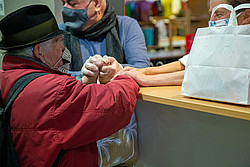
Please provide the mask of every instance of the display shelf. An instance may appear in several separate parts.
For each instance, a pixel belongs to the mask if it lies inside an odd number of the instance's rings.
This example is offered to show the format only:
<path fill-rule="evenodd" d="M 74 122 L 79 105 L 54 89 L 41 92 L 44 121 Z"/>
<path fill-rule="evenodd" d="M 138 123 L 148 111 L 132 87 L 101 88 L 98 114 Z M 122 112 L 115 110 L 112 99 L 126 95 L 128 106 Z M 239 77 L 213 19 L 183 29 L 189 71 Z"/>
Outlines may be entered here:
<path fill-rule="evenodd" d="M 159 40 L 158 45 L 155 45 L 147 46 L 148 51 L 149 50 L 153 50 L 158 49 L 169 48 L 170 46 L 170 40 L 168 37 L 167 39 L 163 39 Z M 173 37 L 172 38 L 172 47 L 175 48 L 181 48 L 185 46 L 186 42 L 185 37 L 181 36 L 175 36 Z M 169 49 L 172 50 L 174 49 Z"/>
<path fill-rule="evenodd" d="M 149 50 L 148 55 L 150 59 L 151 60 L 167 59 L 177 58 L 180 58 L 184 56 L 185 55 L 185 51 L 181 49 L 174 49 L 176 50 L 160 51 L 156 51 L 154 52 L 150 51 Z"/>

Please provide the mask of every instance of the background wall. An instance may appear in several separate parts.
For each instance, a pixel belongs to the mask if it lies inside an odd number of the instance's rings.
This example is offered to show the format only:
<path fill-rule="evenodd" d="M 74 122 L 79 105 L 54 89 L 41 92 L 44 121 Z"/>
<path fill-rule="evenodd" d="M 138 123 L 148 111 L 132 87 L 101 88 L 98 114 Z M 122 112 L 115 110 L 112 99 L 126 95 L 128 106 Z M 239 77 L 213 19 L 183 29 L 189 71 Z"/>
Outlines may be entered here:
<path fill-rule="evenodd" d="M 125 13 L 124 9 L 125 5 L 124 7 L 125 0 L 106 0 L 114 7 L 116 14 L 120 15 L 124 15 Z"/>
<path fill-rule="evenodd" d="M 28 5 L 35 4 L 44 4 L 48 6 L 49 6 L 49 7 L 54 14 L 55 12 L 55 2 L 57 1 L 61 1 L 59 0 L 4 0 L 5 14 L 5 16 L 12 12 L 15 10 Z M 0 16 L 0 18 L 1 20 L 4 16 Z"/>

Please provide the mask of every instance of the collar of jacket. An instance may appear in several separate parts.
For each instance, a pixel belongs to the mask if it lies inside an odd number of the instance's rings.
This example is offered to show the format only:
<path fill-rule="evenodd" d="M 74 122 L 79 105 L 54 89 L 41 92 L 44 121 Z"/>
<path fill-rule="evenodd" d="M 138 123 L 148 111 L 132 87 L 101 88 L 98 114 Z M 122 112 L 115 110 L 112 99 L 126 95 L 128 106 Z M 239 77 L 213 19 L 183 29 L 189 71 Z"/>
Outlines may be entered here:
<path fill-rule="evenodd" d="M 24 69 L 35 70 L 39 70 L 36 72 L 46 72 L 48 73 L 68 75 L 70 76 L 70 74 L 66 74 L 59 71 L 55 70 L 52 69 L 45 64 L 34 59 L 23 56 L 8 55 L 4 55 L 4 58 L 2 64 L 2 69 L 5 70 Z"/>

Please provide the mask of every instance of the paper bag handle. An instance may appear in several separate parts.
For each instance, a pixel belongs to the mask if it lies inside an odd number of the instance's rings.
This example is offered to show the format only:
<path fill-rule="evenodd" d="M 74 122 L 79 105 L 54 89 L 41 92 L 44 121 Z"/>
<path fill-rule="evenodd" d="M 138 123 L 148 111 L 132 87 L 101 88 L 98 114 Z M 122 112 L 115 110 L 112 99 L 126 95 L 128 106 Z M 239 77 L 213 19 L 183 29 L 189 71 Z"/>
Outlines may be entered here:
<path fill-rule="evenodd" d="M 250 3 L 243 3 L 245 4 L 241 4 L 235 7 L 234 10 L 236 11 L 242 9 L 249 9 L 250 7 Z"/>

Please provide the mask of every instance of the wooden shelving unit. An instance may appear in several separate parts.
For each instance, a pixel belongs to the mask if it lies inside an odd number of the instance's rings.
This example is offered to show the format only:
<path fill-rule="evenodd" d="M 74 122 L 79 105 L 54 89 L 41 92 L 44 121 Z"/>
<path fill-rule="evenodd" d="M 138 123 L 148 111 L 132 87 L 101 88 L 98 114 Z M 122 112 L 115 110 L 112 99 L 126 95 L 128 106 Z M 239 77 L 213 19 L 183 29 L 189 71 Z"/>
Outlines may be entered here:
<path fill-rule="evenodd" d="M 155 53 L 155 57 L 151 57 L 151 59 L 159 59 L 164 57 L 163 54 L 166 53 L 166 55 L 175 55 L 176 57 L 180 57 L 184 56 L 185 52 L 185 44 L 186 46 L 185 34 L 189 34 L 194 33 L 198 27 L 203 27 L 207 25 L 208 17 L 208 5 L 207 7 L 208 0 L 199 0 L 199 2 L 196 0 L 187 0 L 184 2 L 185 8 L 177 15 L 170 15 L 169 17 L 157 16 L 150 16 L 148 22 L 138 21 L 138 22 L 142 29 L 146 27 L 153 27 L 156 31 L 156 24 L 159 20 L 163 20 L 166 25 L 167 33 L 167 39 L 160 39 L 159 35 L 154 41 L 154 45 L 148 45 L 147 48 L 151 55 L 151 53 Z M 139 2 L 144 0 L 126 0 L 126 2 Z M 155 36 L 158 34 L 157 32 L 153 35 Z M 175 54 L 174 51 L 176 50 L 178 51 Z M 159 54 L 155 52 L 162 52 Z M 199 16 L 199 14 L 202 10 L 202 12 Z M 166 58 L 170 56 L 165 56 Z"/>

